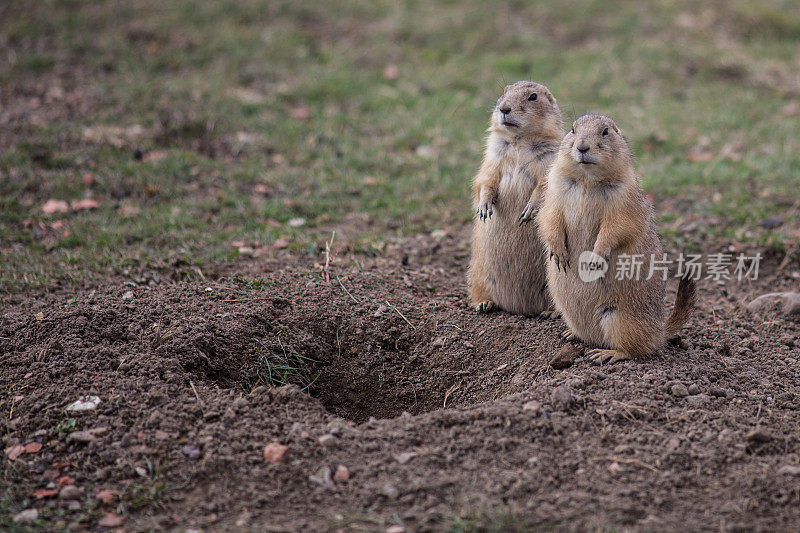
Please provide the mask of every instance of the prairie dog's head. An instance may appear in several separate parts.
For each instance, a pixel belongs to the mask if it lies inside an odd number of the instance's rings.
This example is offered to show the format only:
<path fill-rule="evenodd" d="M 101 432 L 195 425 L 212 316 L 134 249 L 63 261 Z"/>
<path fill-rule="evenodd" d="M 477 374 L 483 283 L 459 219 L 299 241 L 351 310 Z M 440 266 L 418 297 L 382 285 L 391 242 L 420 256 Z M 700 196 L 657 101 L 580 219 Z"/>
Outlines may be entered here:
<path fill-rule="evenodd" d="M 565 135 L 561 148 L 562 155 L 574 165 L 584 170 L 587 175 L 592 176 L 602 177 L 614 174 L 621 176 L 628 169 L 632 167 L 632 156 L 626 139 L 611 117 L 599 114 L 587 114 L 576 119 L 570 132 Z"/>
<path fill-rule="evenodd" d="M 560 110 L 555 99 L 547 87 L 539 83 L 531 81 L 519 81 L 505 87 L 503 94 L 499 98 L 492 114 L 491 125 L 491 130 L 510 140 L 526 137 L 553 137 L 559 140 L 563 133 L 563 124 Z"/>

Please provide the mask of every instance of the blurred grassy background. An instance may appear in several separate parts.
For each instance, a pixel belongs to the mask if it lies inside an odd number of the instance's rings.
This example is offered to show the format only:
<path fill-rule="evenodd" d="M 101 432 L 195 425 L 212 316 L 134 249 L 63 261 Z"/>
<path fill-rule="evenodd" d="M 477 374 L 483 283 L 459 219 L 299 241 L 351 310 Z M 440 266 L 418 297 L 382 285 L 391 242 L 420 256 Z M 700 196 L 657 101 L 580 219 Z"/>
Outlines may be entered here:
<path fill-rule="evenodd" d="M 0 3 L 0 292 L 36 287 L 58 280 L 77 280 L 230 261 L 242 243 L 270 254 L 282 247 L 318 258 L 318 247 L 335 227 L 338 241 L 361 251 L 375 252 L 382 241 L 421 231 L 458 231 L 471 217 L 469 183 L 480 161 L 489 111 L 505 83 L 524 78 L 546 82 L 561 103 L 567 122 L 589 109 L 612 114 L 632 142 L 646 189 L 654 198 L 662 232 L 675 246 L 706 247 L 720 242 L 775 247 L 794 254 L 800 240 L 797 187 L 800 164 L 800 4 L 791 1 L 621 2 L 570 0 L 564 2 L 392 1 L 113 1 L 46 0 Z M 72 200 L 96 199 L 99 208 L 47 214 L 40 209 L 48 199 Z"/>

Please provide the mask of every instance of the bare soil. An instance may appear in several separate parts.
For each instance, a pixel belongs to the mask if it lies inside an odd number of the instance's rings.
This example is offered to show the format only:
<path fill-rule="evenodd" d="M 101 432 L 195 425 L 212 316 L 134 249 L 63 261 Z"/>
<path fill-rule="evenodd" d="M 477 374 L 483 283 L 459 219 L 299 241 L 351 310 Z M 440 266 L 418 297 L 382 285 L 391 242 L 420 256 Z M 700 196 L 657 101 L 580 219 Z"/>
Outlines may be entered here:
<path fill-rule="evenodd" d="M 124 515 L 126 530 L 197 528 L 205 530 L 381 530 L 396 523 L 415 531 L 451 529 L 525 529 L 535 526 L 572 530 L 795 530 L 800 528 L 800 397 L 798 323 L 780 316 L 752 317 L 741 303 L 761 293 L 796 287 L 798 283 L 776 258 L 768 258 L 759 280 L 751 284 L 700 282 L 699 305 L 681 340 L 642 360 L 598 367 L 578 358 L 573 365 L 557 371 L 549 363 L 562 349 L 563 322 L 497 314 L 478 316 L 467 305 L 465 275 L 468 229 L 439 238 L 421 235 L 388 245 L 384 254 L 373 258 L 340 250 L 329 283 L 308 260 L 290 256 L 229 266 L 195 281 L 109 279 L 91 287 L 53 287 L 45 293 L 5 295 L 0 323 L 0 403 L 3 449 L 38 441 L 43 449 L 3 462 L 1 482 L 11 498 L 5 511 L 39 508 L 43 528 L 96 529 L 105 511 Z M 58 481 L 68 475 L 81 492 L 78 505 L 57 497 L 34 498 L 34 492 Z M 271 371 L 264 360 L 294 361 L 289 379 L 299 386 L 265 387 Z M 87 394 L 102 400 L 94 411 L 73 414 L 64 409 Z M 266 462 L 262 450 L 274 440 L 289 447 L 281 463 Z M 349 480 L 328 480 L 341 464 L 349 470 Z M 95 496 L 107 488 L 116 498 L 104 505 Z M 73 433 L 99 429 L 86 443 Z"/>

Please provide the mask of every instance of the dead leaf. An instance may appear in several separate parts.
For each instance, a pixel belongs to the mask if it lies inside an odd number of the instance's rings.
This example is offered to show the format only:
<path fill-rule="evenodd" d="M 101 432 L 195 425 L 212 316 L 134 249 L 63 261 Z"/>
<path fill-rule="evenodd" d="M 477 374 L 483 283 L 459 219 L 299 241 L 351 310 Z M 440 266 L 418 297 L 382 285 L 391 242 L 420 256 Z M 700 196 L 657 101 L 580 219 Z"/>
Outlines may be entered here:
<path fill-rule="evenodd" d="M 18 457 L 24 453 L 25 447 L 21 445 L 15 445 L 6 448 L 5 453 L 8 457 L 10 461 L 15 461 Z"/>
<path fill-rule="evenodd" d="M 399 68 L 395 65 L 386 65 L 383 70 L 383 77 L 389 80 L 396 80 L 399 76 Z"/>
<path fill-rule="evenodd" d="M 288 241 L 282 238 L 280 238 L 273 242 L 273 248 L 279 249 L 283 249 L 287 247 L 288 247 L 289 243 Z"/>
<path fill-rule="evenodd" d="M 291 117 L 297 120 L 302 121 L 308 121 L 311 117 L 311 111 L 309 107 L 305 106 L 298 106 L 300 107 L 293 108 L 290 112 Z"/>
<path fill-rule="evenodd" d="M 99 207 L 99 203 L 93 199 L 88 198 L 80 200 L 73 201 L 71 205 L 72 209 L 76 211 L 86 210 L 90 210 L 95 209 Z"/>
<path fill-rule="evenodd" d="M 101 490 L 97 492 L 96 497 L 98 500 L 105 504 L 112 503 L 115 498 L 114 492 L 111 490 L 105 489 L 107 490 Z"/>
<path fill-rule="evenodd" d="M 711 162 L 714 158 L 714 154 L 710 152 L 691 152 L 687 155 L 687 159 L 692 162 Z"/>
<path fill-rule="evenodd" d="M 74 479 L 69 476 L 62 476 L 58 481 L 58 488 L 60 489 L 64 487 L 65 486 L 74 484 Z"/>
<path fill-rule="evenodd" d="M 781 115 L 785 117 L 792 117 L 800 115 L 800 104 L 796 102 L 790 102 L 784 106 L 781 110 Z"/>
<path fill-rule="evenodd" d="M 24 453 L 29 454 L 34 454 L 39 452 L 42 448 L 42 444 L 37 442 L 33 442 L 26 444 L 24 447 Z"/>
<path fill-rule="evenodd" d="M 66 201 L 55 199 L 50 199 L 42 205 L 41 209 L 45 214 L 64 213 L 69 211 L 69 205 Z"/>
<path fill-rule="evenodd" d="M 128 217 L 130 218 L 138 216 L 141 212 L 141 208 L 131 205 L 127 204 L 123 204 L 119 210 L 120 215 L 124 217 Z"/>
<path fill-rule="evenodd" d="M 41 499 L 50 497 L 54 496 L 58 494 L 58 490 L 52 489 L 40 489 L 33 492 L 31 495 L 37 499 Z"/>

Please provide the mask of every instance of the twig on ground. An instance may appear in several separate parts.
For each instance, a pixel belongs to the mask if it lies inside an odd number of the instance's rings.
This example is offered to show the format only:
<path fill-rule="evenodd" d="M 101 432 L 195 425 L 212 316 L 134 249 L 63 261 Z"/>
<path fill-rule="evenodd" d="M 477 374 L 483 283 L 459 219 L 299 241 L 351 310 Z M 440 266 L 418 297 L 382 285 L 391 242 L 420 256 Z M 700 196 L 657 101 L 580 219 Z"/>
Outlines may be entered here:
<path fill-rule="evenodd" d="M 335 238 L 335 230 L 334 230 L 331 237 L 330 241 L 326 241 L 325 246 L 325 264 L 323 268 L 323 276 L 326 282 L 330 281 L 330 271 L 329 273 L 330 264 L 333 260 L 331 258 L 331 247 Z"/>
<path fill-rule="evenodd" d="M 190 385 L 197 399 L 199 404 L 203 407 L 205 407 L 205 403 L 204 402 L 199 395 L 196 388 L 195 387 L 194 383 L 190 379 Z"/>
<path fill-rule="evenodd" d="M 414 329 L 416 329 L 416 326 L 415 326 L 401 313 L 399 309 L 392 304 L 387 300 L 386 302 L 388 306 L 395 310 L 402 319 Z"/>
<path fill-rule="evenodd" d="M 236 302 L 257 301 L 261 301 L 274 299 L 271 297 L 254 297 L 252 298 L 244 298 L 232 299 L 228 299 L 218 300 L 221 302 Z"/>
<path fill-rule="evenodd" d="M 345 286 L 344 286 L 339 277 L 337 273 L 336 278 L 340 285 L 350 298 L 356 303 L 360 303 L 359 300 L 355 298 Z"/>
<path fill-rule="evenodd" d="M 459 382 L 448 389 L 445 393 L 443 403 L 443 408 L 446 408 L 448 397 L 460 387 L 461 383 Z"/>

